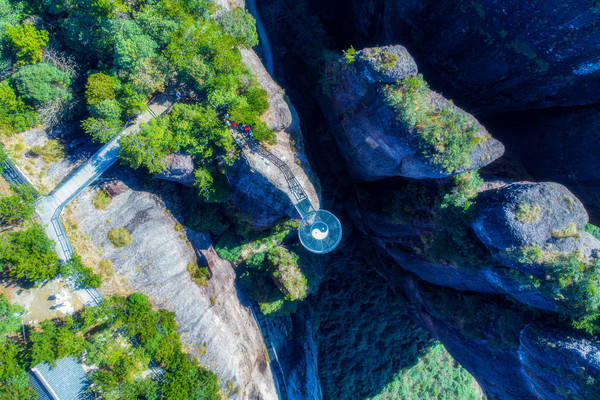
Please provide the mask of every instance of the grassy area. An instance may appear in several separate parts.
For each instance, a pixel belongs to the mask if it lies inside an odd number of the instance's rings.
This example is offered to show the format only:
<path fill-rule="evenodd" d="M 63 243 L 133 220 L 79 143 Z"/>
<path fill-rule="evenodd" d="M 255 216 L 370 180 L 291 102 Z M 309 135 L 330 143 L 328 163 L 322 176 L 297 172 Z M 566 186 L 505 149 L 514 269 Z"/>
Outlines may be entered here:
<path fill-rule="evenodd" d="M 415 365 L 402 369 L 383 389 L 378 395 L 364 399 L 367 400 L 395 400 L 399 399 L 406 400 L 484 400 L 485 397 L 473 377 L 453 359 L 441 344 L 437 343 L 421 356 Z"/>
<path fill-rule="evenodd" d="M 52 139 L 46 141 L 43 146 L 38 145 L 31 148 L 31 152 L 36 155 L 41 157 L 44 162 L 48 163 L 52 162 L 56 162 L 62 160 L 66 155 L 63 145 L 57 140 Z"/>

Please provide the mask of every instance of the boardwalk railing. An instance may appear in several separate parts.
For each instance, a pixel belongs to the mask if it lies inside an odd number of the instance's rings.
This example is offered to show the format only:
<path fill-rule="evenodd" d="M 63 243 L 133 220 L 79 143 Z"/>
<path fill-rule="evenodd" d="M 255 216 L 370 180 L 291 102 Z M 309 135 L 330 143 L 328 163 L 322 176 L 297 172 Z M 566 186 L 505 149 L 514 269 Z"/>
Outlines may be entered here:
<path fill-rule="evenodd" d="M 247 146 L 249 150 L 258 154 L 278 168 L 284 177 L 291 193 L 294 197 L 293 202 L 300 215 L 303 216 L 310 212 L 315 211 L 314 207 L 303 188 L 287 164 L 276 156 L 262 145 L 248 132 L 242 129 L 238 129 L 234 130 L 240 135 L 232 135 L 238 146 L 243 147 Z"/>

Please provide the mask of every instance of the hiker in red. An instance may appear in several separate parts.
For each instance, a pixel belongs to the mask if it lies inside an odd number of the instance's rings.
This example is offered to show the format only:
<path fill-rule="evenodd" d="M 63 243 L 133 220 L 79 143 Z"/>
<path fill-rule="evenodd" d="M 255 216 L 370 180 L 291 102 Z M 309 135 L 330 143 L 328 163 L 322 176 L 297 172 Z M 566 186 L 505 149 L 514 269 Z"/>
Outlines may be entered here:
<path fill-rule="evenodd" d="M 247 125 L 245 125 L 244 128 L 245 131 L 250 131 L 250 127 Z"/>

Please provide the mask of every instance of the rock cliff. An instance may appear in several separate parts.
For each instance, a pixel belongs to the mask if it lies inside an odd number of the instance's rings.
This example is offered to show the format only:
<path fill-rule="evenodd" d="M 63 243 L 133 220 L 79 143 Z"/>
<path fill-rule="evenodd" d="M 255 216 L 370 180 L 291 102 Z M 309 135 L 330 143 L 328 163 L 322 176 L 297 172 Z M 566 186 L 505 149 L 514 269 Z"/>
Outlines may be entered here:
<path fill-rule="evenodd" d="M 335 136 L 353 175 L 363 180 L 374 180 L 395 176 L 415 178 L 439 178 L 482 167 L 501 156 L 504 150 L 502 144 L 492 137 L 476 119 L 440 95 L 429 89 L 421 77 L 417 77 L 417 65 L 406 49 L 401 46 L 362 49 L 355 54 L 347 53 L 345 59 L 336 58 L 327 64 L 323 86 L 326 97 L 322 103 L 331 126 L 336 132 Z M 457 149 L 452 157 L 444 157 L 453 146 Z"/>

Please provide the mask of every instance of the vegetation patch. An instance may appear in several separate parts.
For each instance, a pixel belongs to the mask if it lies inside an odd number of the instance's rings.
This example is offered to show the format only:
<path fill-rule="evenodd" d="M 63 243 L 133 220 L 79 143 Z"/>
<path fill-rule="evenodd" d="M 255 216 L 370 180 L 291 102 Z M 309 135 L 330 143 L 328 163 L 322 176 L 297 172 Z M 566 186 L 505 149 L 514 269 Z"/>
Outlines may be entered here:
<path fill-rule="evenodd" d="M 594 255 L 587 258 L 577 251 L 569 253 L 549 251 L 542 249 L 535 245 L 530 247 L 524 247 L 507 250 L 507 256 L 522 264 L 529 265 L 535 265 L 543 267 L 545 275 L 541 276 L 526 275 L 513 271 L 514 276 L 525 286 L 534 288 L 557 302 L 559 312 L 571 318 L 573 325 L 579 329 L 585 330 L 592 335 L 600 332 L 600 289 L 599 285 L 600 279 L 600 259 Z"/>
<path fill-rule="evenodd" d="M 387 384 L 377 396 L 369 397 L 365 400 L 388 400 L 392 399 L 413 400 L 484 400 L 485 397 L 474 378 L 461 366 L 454 360 L 441 343 L 436 343 L 423 354 L 413 366 L 404 368 L 396 374 L 391 382 Z"/>
<path fill-rule="evenodd" d="M 204 287 L 208 286 L 208 280 L 210 276 L 210 272 L 207 266 L 199 266 L 198 264 L 189 262 L 187 266 L 187 269 L 193 282 L 200 286 L 204 286 Z"/>
<path fill-rule="evenodd" d="M 53 139 L 46 141 L 43 146 L 38 145 L 31 147 L 31 152 L 36 155 L 41 157 L 43 161 L 48 163 L 55 162 L 62 160 L 66 155 L 63 145 L 57 140 Z"/>
<path fill-rule="evenodd" d="M 477 133 L 477 127 L 459 111 L 447 104 L 438 110 L 431 103 L 431 92 L 422 75 L 418 75 L 404 79 L 398 84 L 384 86 L 383 91 L 387 103 L 396 110 L 398 120 L 407 126 L 423 156 L 427 161 L 450 173 L 469 168 L 471 161 L 471 152 L 481 140 Z"/>
<path fill-rule="evenodd" d="M 448 263 L 459 266 L 470 266 L 477 267 L 496 264 L 489 252 L 473 232 L 471 226 L 474 216 L 474 208 L 478 189 L 483 181 L 476 170 L 455 176 L 455 184 L 441 199 L 435 218 L 435 229 L 432 241 L 426 245 L 426 255 L 431 259 L 437 262 Z"/>
<path fill-rule="evenodd" d="M 6 303 L 0 295 L 0 322 L 3 311 L 10 313 L 13 319 L 10 329 L 13 333 L 11 337 L 3 336 L 4 344 L 0 349 L 2 363 L 0 367 L 0 395 L 7 393 L 7 399 L 23 399 L 28 400 L 38 398 L 28 386 L 25 371 L 41 362 L 53 363 L 66 356 L 80 358 L 87 364 L 95 367 L 90 374 L 91 385 L 89 389 L 94 398 L 113 399 L 218 400 L 220 395 L 219 382 L 216 375 L 198 363 L 196 359 L 183 352 L 174 313 L 164 310 L 154 311 L 146 296 L 137 292 L 127 297 L 112 297 L 104 299 L 101 305 L 85 309 L 74 317 L 68 316 L 61 320 L 43 321 L 37 327 L 29 326 L 23 329 L 29 332 L 23 337 L 21 333 L 21 323 L 18 319 L 19 309 Z M 165 372 L 163 379 L 155 379 L 148 372 L 150 360 L 154 360 Z"/>
<path fill-rule="evenodd" d="M 105 190 L 103 189 L 99 189 L 94 196 L 93 201 L 92 201 L 95 208 L 98 209 L 102 210 L 106 210 L 108 206 L 111 202 L 112 198 L 109 193 Z"/>
<path fill-rule="evenodd" d="M 515 210 L 515 215 L 518 221 L 525 224 L 534 222 L 539 220 L 541 209 L 537 203 L 532 205 L 526 202 L 519 203 L 516 212 Z"/>
<path fill-rule="evenodd" d="M 571 223 L 564 228 L 565 229 L 559 230 L 554 230 L 554 228 L 551 232 L 552 237 L 556 239 L 563 239 L 572 237 L 573 238 L 579 238 L 580 236 L 579 230 L 577 228 L 574 223 Z"/>
<path fill-rule="evenodd" d="M 114 246 L 118 248 L 126 246 L 132 243 L 132 239 L 130 235 L 125 228 L 119 227 L 121 228 L 115 228 L 111 229 L 108 233 L 108 237 L 111 242 Z"/>

